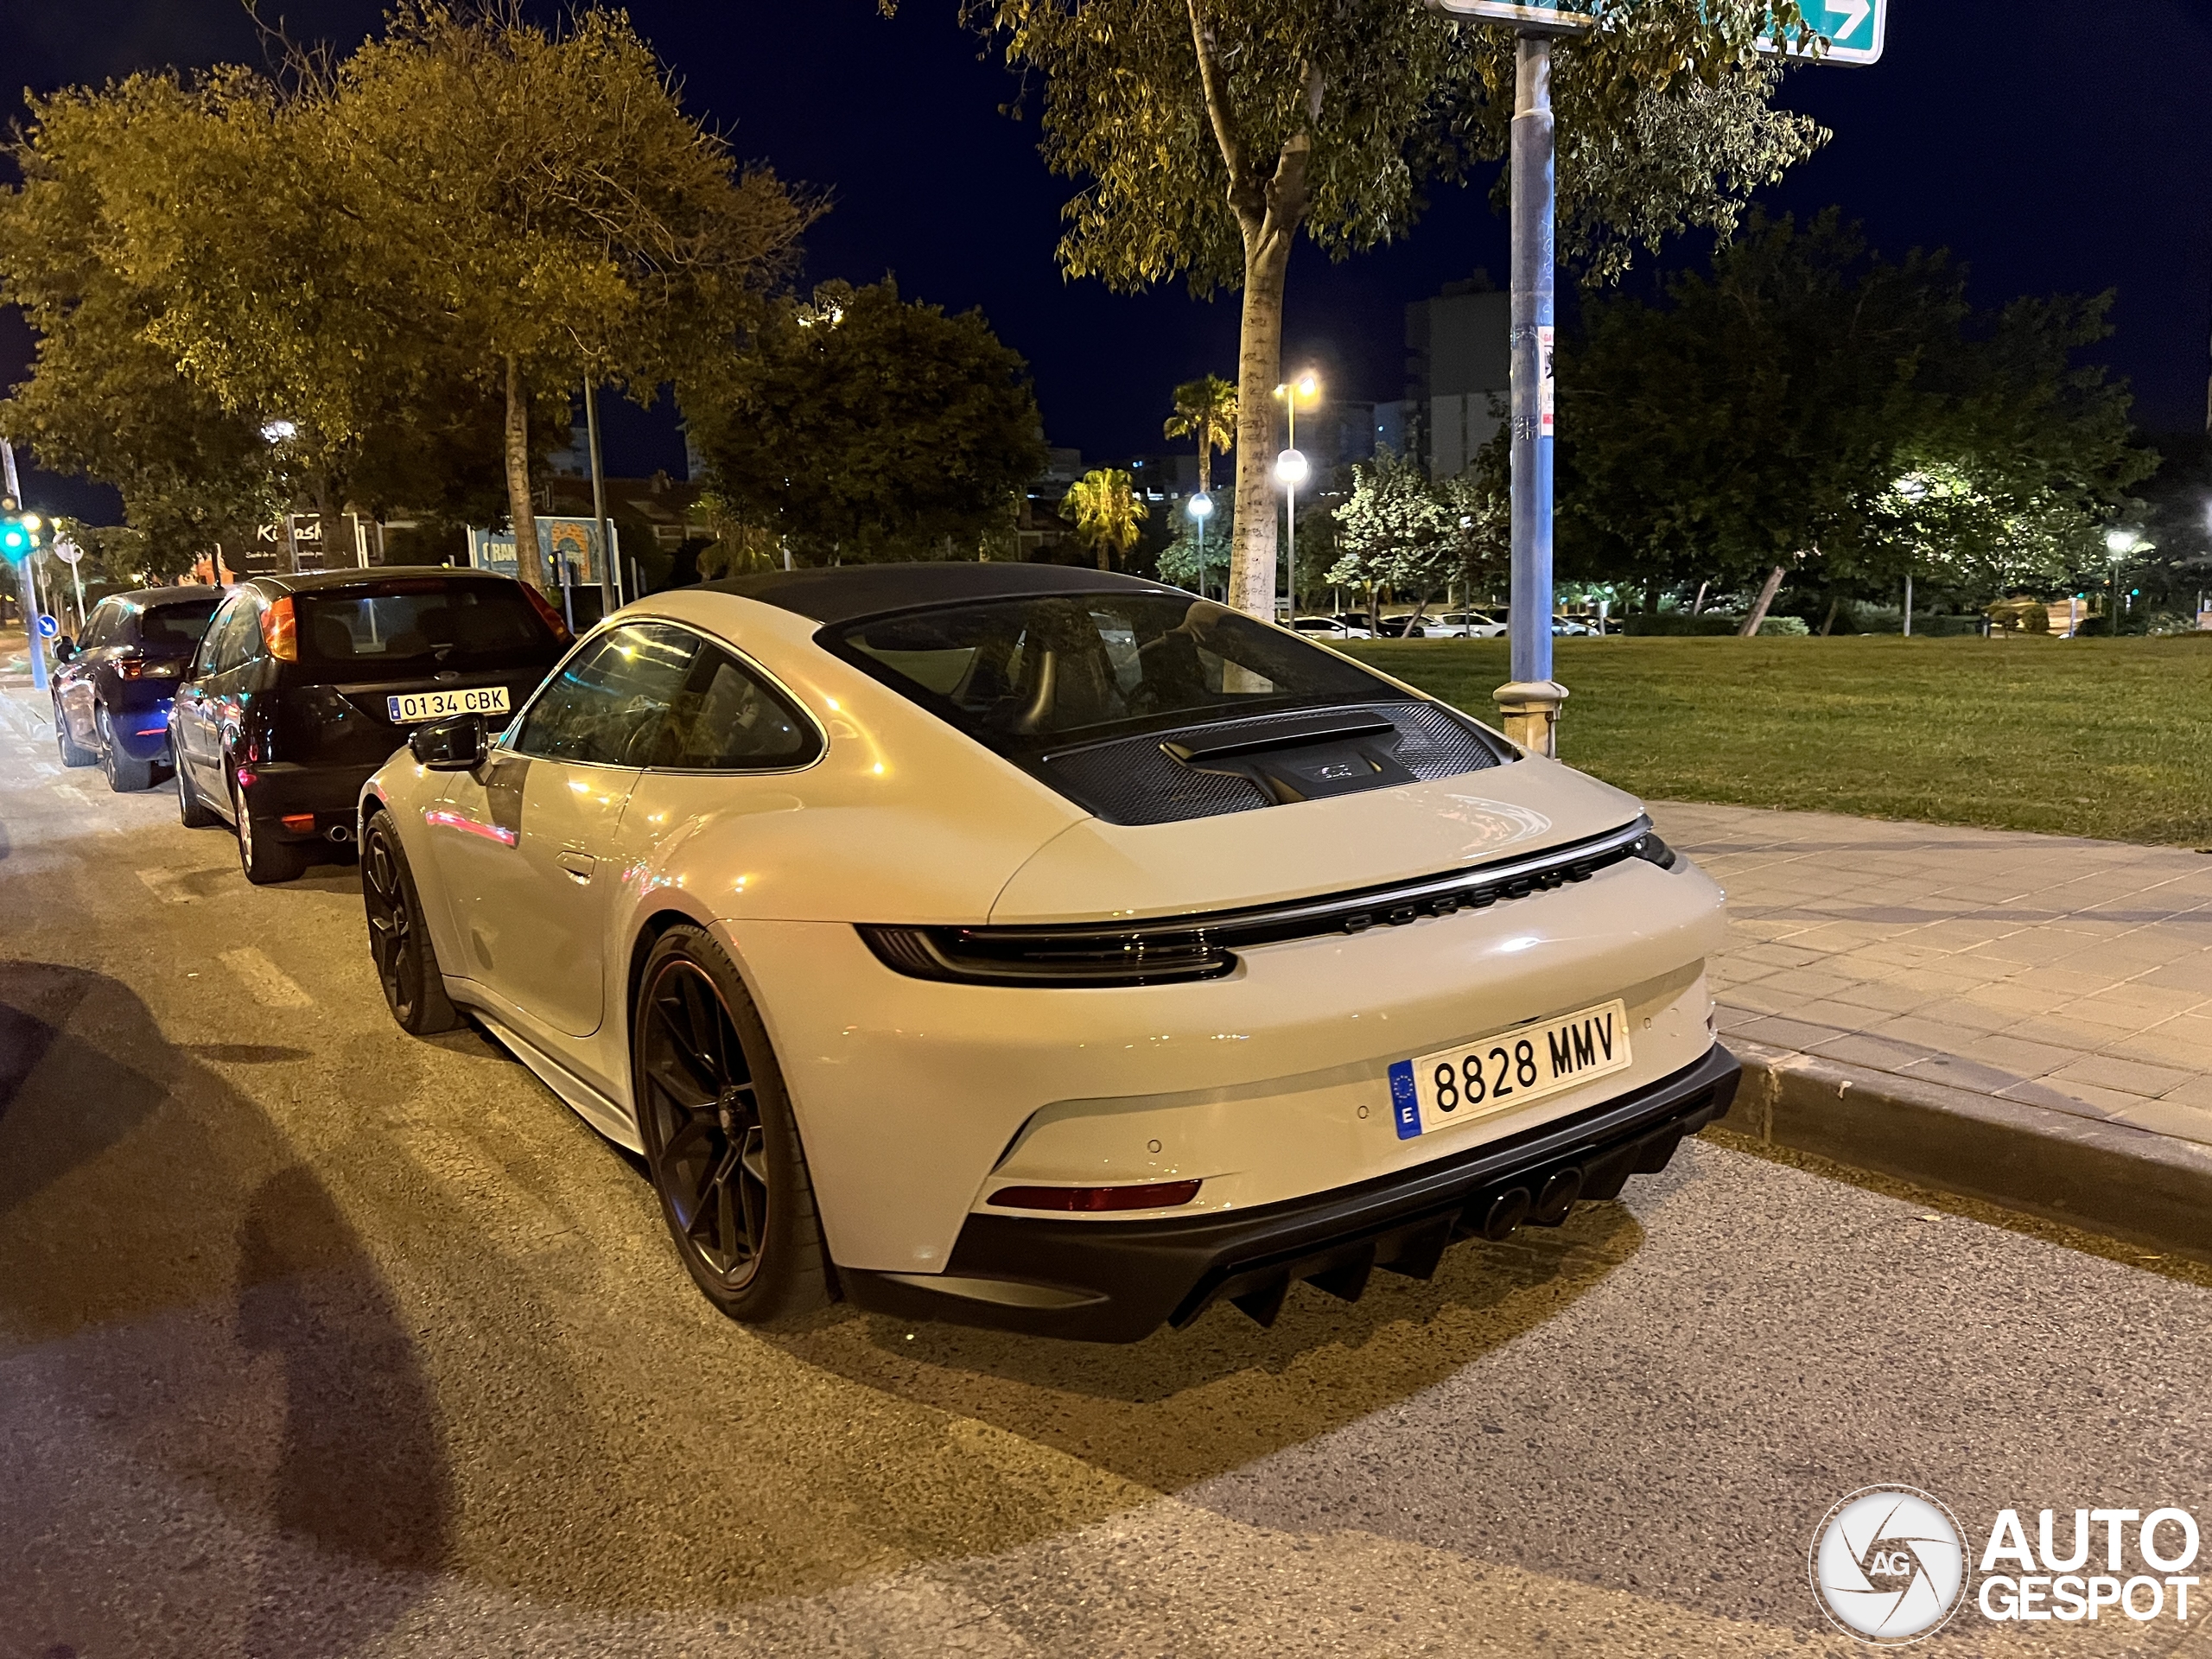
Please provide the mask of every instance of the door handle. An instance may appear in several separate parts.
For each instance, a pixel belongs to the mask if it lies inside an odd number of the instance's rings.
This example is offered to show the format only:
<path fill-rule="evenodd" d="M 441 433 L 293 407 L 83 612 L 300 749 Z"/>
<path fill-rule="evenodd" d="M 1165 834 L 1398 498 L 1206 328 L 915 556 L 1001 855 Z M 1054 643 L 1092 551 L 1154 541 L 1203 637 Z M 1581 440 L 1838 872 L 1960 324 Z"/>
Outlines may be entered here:
<path fill-rule="evenodd" d="M 557 863 L 580 883 L 588 883 L 594 874 L 596 861 L 592 855 L 574 850 L 565 850 L 557 855 Z"/>

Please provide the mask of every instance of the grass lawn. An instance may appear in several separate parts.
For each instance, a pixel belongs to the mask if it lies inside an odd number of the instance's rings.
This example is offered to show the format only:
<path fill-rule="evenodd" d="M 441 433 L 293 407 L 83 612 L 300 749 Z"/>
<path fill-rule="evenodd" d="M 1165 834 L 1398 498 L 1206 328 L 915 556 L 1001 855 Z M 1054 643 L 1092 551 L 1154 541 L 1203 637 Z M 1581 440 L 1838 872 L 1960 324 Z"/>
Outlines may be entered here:
<path fill-rule="evenodd" d="M 1834 639 L 1619 639 L 1556 640 L 1554 676 L 1572 691 L 1560 725 L 1561 758 L 1642 797 L 1812 810 L 2158 843 L 2212 845 L 2212 636 L 2066 641 L 2038 638 L 1935 639 L 1859 636 Z M 1362 641 L 1344 648 L 1373 665 L 1496 722 L 1491 692 L 1510 677 L 1504 641 Z"/>

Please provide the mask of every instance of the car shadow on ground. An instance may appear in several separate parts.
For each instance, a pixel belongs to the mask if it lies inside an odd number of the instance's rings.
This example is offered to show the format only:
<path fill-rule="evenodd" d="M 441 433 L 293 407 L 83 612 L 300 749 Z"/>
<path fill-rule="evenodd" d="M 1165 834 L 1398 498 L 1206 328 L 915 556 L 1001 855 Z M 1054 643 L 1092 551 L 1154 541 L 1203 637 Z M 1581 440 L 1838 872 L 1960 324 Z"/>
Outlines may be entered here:
<path fill-rule="evenodd" d="M 52 963 L 0 961 L 0 1603 L 12 1633 L 89 1652 L 349 1652 L 391 1628 L 448 1553 L 453 1503 L 435 1395 L 406 1318 L 335 1203 L 259 1109 L 184 1048 L 169 1044 L 137 996 L 105 976 Z M 297 1573 L 270 1582 L 274 1560 L 341 1556 L 375 1569 L 367 1575 Z M 225 1058 L 275 1062 L 296 1050 L 209 1045 Z M 85 1572 L 88 1548 L 113 1571 Z"/>
<path fill-rule="evenodd" d="M 1218 1304 L 1183 1331 L 1163 1330 L 1135 1344 L 1091 1344 L 852 1313 L 830 1314 L 814 1329 L 772 1338 L 793 1355 L 868 1387 L 986 1423 L 1164 1492 L 1176 1490 L 1288 1446 L 1308 1441 L 1421 1391 L 1556 1314 L 1632 1257 L 1645 1236 L 1639 1223 L 1618 1203 L 1583 1205 L 1563 1227 L 1525 1229 L 1502 1244 L 1472 1240 L 1448 1249 L 1433 1279 L 1422 1281 L 1377 1274 L 1362 1300 L 1349 1305 L 1306 1284 L 1295 1287 L 1274 1326 L 1264 1329 L 1230 1306 Z"/>

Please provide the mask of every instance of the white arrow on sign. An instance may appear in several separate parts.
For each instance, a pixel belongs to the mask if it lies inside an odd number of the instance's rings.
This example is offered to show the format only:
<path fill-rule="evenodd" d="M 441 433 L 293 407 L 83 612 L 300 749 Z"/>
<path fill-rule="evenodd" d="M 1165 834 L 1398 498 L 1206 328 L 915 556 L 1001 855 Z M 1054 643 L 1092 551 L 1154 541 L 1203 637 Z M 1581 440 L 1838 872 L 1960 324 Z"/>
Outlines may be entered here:
<path fill-rule="evenodd" d="M 1841 28 L 1832 32 L 1836 38 L 1850 35 L 1867 19 L 1873 9 L 1873 0 L 1824 0 L 1824 9 L 1830 14 L 1841 14 L 1847 19 Z"/>
<path fill-rule="evenodd" d="M 1818 61 L 1830 65 L 1871 65 L 1883 55 L 1886 28 L 1887 0 L 1799 0 L 1806 25 L 1827 41 Z M 1794 29 L 1786 46 L 1770 32 L 1762 35 L 1758 44 L 1763 52 L 1802 57 L 1807 55 Z"/>

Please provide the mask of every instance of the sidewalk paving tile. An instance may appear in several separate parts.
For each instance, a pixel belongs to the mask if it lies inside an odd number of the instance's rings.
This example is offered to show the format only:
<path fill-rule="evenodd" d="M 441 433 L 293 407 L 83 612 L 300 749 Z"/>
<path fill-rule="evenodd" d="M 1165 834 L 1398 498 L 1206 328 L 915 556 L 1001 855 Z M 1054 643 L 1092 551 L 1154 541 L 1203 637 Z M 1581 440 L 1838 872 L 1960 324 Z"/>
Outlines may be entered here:
<path fill-rule="evenodd" d="M 2050 1074 L 2046 1079 L 2056 1086 L 2070 1087 L 2079 1083 L 2152 1098 L 2162 1096 L 2187 1082 L 2191 1073 L 2184 1070 L 2154 1065 L 2101 1053 L 2084 1058 Z"/>
<path fill-rule="evenodd" d="M 2161 1134 L 2205 1144 L 2212 1144 L 2212 1111 L 2167 1100 L 2148 1101 L 2119 1110 L 2113 1115 L 2118 1121 Z"/>

